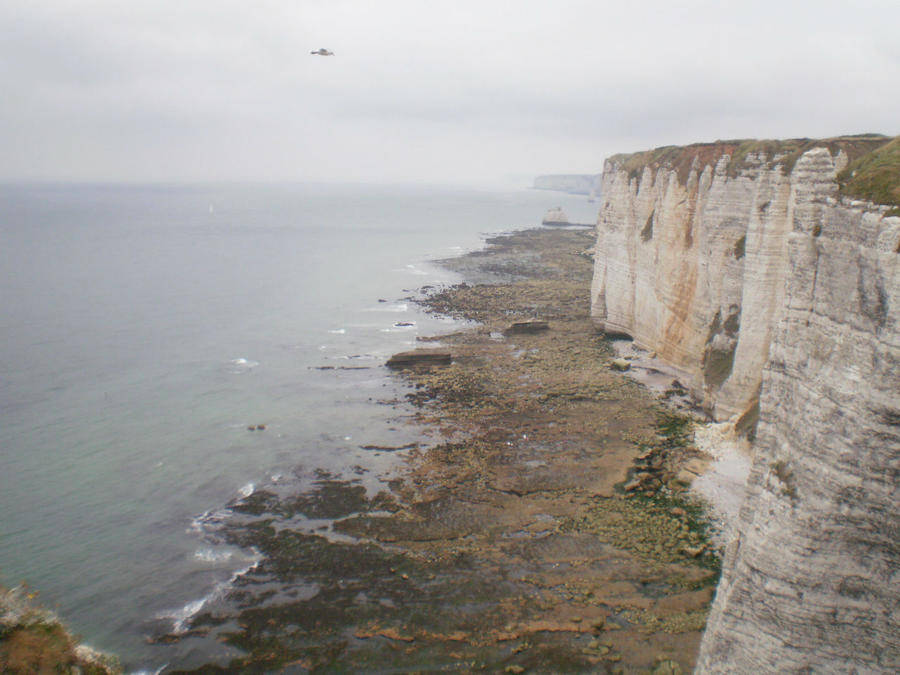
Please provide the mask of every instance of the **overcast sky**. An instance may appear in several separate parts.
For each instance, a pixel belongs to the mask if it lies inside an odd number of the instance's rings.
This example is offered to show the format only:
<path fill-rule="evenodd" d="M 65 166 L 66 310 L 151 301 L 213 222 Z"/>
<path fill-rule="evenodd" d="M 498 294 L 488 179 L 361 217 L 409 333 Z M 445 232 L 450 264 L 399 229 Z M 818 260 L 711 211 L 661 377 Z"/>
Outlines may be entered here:
<path fill-rule="evenodd" d="M 0 0 L 0 179 L 159 180 L 317 180 L 479 183 L 528 182 L 535 173 L 598 173 L 606 155 L 664 145 L 743 137 L 813 137 L 865 132 L 900 134 L 900 1 L 896 0 L 641 0 L 515 0 L 242 0 Z M 309 55 L 320 46 L 335 51 L 330 58 Z"/>

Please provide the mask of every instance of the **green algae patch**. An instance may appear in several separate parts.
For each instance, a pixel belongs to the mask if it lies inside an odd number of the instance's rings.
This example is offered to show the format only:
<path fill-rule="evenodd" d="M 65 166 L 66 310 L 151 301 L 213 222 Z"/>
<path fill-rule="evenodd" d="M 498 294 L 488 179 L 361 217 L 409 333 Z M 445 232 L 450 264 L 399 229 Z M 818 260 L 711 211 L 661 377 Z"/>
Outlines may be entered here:
<path fill-rule="evenodd" d="M 686 446 L 690 440 L 692 428 L 694 422 L 693 418 L 688 415 L 672 411 L 664 407 L 660 407 L 657 412 L 657 427 L 662 438 L 664 446 L 670 448 L 678 448 Z"/>
<path fill-rule="evenodd" d="M 578 529 L 593 533 L 603 541 L 620 549 L 632 552 L 646 560 L 664 563 L 678 562 L 702 565 L 709 565 L 717 555 L 708 550 L 708 540 L 697 508 L 692 515 L 674 515 L 672 509 L 681 509 L 677 513 L 689 514 L 683 506 L 673 506 L 687 502 L 639 496 L 631 499 L 617 497 L 597 499 L 587 512 L 574 526 Z"/>
<path fill-rule="evenodd" d="M 687 632 L 700 631 L 704 629 L 708 615 L 709 609 L 702 609 L 686 612 L 680 612 L 670 615 L 659 615 L 650 611 L 626 611 L 623 616 L 631 623 L 641 626 L 641 629 L 647 632 L 654 632 L 661 631 L 667 633 L 678 634 Z"/>

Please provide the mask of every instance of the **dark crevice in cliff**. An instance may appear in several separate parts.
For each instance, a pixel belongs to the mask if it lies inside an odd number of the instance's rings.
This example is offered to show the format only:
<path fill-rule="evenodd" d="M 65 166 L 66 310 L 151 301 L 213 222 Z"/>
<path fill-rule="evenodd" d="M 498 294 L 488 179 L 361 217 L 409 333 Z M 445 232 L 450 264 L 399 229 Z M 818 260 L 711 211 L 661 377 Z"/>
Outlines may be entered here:
<path fill-rule="evenodd" d="M 884 328 L 888 317 L 888 297 L 880 276 L 870 269 L 865 259 L 861 255 L 858 264 L 857 292 L 859 296 L 860 308 L 863 314 L 872 321 L 877 332 Z"/>
<path fill-rule="evenodd" d="M 740 416 L 735 424 L 735 433 L 746 438 L 751 442 L 755 441 L 757 428 L 760 415 L 760 395 L 761 387 L 758 387 L 755 397 L 751 406 Z"/>
<path fill-rule="evenodd" d="M 648 217 L 645 226 L 640 234 L 641 239 L 643 242 L 647 242 L 651 240 L 653 236 L 653 220 L 655 213 L 654 209 Z"/>
<path fill-rule="evenodd" d="M 890 426 L 896 426 L 900 427 L 900 409 L 894 409 L 885 407 L 879 408 L 874 408 L 869 408 L 878 418 L 881 423 Z"/>
<path fill-rule="evenodd" d="M 720 388 L 732 373 L 737 343 L 737 337 L 740 327 L 740 308 L 732 305 L 728 316 L 723 322 L 721 310 L 717 311 L 710 328 L 706 343 L 701 365 L 706 387 L 716 389 Z"/>

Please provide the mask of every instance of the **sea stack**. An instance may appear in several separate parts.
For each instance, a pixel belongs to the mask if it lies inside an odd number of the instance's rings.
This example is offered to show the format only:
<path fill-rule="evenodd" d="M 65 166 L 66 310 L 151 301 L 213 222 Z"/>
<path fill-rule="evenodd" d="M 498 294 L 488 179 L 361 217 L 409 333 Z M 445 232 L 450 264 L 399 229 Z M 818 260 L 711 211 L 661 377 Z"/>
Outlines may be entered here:
<path fill-rule="evenodd" d="M 567 215 L 561 207 L 558 207 L 549 209 L 542 220 L 542 224 L 548 226 L 567 226 L 572 224 Z"/>

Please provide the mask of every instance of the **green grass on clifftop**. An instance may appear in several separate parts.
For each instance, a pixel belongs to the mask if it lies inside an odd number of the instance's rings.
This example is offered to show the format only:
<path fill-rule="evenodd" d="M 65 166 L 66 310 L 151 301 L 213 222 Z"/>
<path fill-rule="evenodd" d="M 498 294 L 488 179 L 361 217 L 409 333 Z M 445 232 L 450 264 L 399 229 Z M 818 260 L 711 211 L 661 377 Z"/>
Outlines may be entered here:
<path fill-rule="evenodd" d="M 892 141 L 872 152 L 860 157 L 851 163 L 838 177 L 841 195 L 868 200 L 876 203 L 899 207 L 892 210 L 892 215 L 900 215 L 900 137 L 896 137 Z"/>
<path fill-rule="evenodd" d="M 0 586 L 0 672 L 4 675 L 39 675 L 48 674 L 71 675 L 121 675 L 122 670 L 114 657 L 78 645 L 76 638 L 61 622 L 55 614 L 37 605 L 33 598 L 37 595 L 21 585 L 11 590 Z"/>
<path fill-rule="evenodd" d="M 735 176 L 751 165 L 747 158 L 763 156 L 766 167 L 774 167 L 780 165 L 785 173 L 790 173 L 799 156 L 816 147 L 826 147 L 834 156 L 841 150 L 847 155 L 851 165 L 839 177 L 842 195 L 870 200 L 882 204 L 900 206 L 900 137 L 893 138 L 877 134 L 861 134 L 823 139 L 750 140 L 746 139 L 728 140 L 682 146 L 666 146 L 638 153 L 613 155 L 609 160 L 629 173 L 630 178 L 640 178 L 644 168 L 658 169 L 664 167 L 676 171 L 680 182 L 685 185 L 693 167 L 701 169 L 707 165 L 713 165 L 724 155 L 731 156 L 727 171 L 729 176 Z"/>

